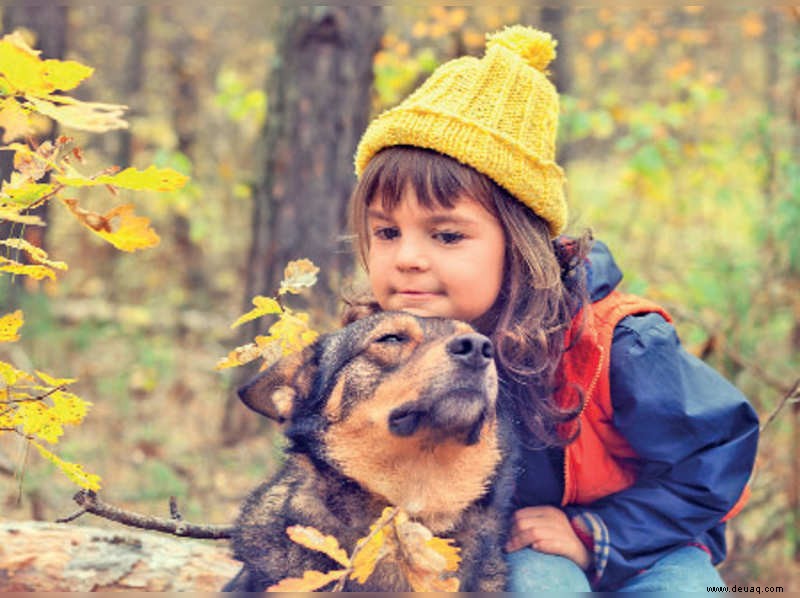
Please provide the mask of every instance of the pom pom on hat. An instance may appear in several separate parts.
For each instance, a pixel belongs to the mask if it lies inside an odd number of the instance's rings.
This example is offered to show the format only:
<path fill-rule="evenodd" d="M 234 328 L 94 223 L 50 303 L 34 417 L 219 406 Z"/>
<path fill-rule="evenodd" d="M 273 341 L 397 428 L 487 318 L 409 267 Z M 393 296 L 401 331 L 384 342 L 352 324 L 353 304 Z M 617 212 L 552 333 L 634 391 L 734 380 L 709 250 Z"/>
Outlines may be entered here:
<path fill-rule="evenodd" d="M 494 46 L 503 46 L 521 57 L 531 66 L 544 73 L 551 61 L 555 59 L 557 41 L 548 33 L 521 25 L 514 25 L 492 34 L 487 34 L 487 40 L 486 44 L 487 50 Z"/>

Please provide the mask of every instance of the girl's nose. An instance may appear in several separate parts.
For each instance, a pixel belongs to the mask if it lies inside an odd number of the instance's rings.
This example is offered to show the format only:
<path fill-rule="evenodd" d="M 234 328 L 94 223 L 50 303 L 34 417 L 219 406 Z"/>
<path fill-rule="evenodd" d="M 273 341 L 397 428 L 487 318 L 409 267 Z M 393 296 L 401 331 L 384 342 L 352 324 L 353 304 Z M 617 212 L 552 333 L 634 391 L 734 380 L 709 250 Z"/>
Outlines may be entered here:
<path fill-rule="evenodd" d="M 428 268 L 429 264 L 428 259 L 423 248 L 420 244 L 412 240 L 404 239 L 401 242 L 396 255 L 396 267 L 400 270 L 424 270 Z"/>

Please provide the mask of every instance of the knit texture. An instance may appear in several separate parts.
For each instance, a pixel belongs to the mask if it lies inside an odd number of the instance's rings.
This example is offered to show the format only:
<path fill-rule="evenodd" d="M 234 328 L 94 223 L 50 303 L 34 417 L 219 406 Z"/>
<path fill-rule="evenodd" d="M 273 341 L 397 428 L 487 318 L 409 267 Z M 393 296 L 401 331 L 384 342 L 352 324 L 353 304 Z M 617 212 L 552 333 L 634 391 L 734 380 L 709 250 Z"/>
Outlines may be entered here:
<path fill-rule="evenodd" d="M 448 62 L 437 68 L 425 82 L 397 106 L 385 112 L 372 121 L 362 137 L 355 155 L 356 176 L 360 177 L 371 158 L 384 147 L 407 145 L 435 150 L 474 168 L 492 179 L 547 222 L 553 237 L 560 234 L 567 224 L 567 209 L 564 193 L 565 174 L 555 162 L 555 148 L 559 111 L 558 94 L 547 76 L 546 68 L 555 55 L 556 43 L 548 33 L 517 25 L 488 36 L 484 58 L 462 57 Z"/>

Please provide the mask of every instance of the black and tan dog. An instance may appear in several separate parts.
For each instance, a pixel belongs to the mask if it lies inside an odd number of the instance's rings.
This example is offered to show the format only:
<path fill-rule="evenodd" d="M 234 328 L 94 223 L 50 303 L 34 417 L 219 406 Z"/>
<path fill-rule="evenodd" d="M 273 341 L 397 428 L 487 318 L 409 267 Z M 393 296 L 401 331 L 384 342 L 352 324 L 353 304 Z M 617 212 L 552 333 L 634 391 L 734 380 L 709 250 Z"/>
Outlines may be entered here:
<path fill-rule="evenodd" d="M 304 570 L 326 571 L 341 568 L 325 555 L 293 543 L 286 533 L 287 525 L 307 525 L 336 537 L 348 554 L 387 505 L 399 506 L 438 536 L 456 539 L 462 561 L 457 574 L 461 591 L 503 591 L 506 569 L 501 548 L 505 542 L 511 486 L 505 426 L 496 413 L 497 379 L 490 341 L 466 324 L 446 319 L 420 318 L 396 311 L 374 314 L 322 338 L 301 352 L 283 359 L 238 391 L 242 399 L 251 409 L 286 424 L 285 433 L 289 440 L 286 463 L 273 479 L 257 488 L 248 498 L 237 521 L 233 544 L 236 557 L 245 565 L 224 591 L 261 591 L 286 577 L 302 577 Z M 385 557 L 363 586 L 349 579 L 345 591 L 407 591 L 411 589 L 397 564 Z"/>

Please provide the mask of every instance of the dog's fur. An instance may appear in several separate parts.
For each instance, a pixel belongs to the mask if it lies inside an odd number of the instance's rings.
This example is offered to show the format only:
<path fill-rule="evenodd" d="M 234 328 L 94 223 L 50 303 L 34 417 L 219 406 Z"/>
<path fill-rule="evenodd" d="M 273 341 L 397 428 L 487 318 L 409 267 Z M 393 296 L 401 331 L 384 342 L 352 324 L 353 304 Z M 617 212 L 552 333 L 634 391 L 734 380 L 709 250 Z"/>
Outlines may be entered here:
<path fill-rule="evenodd" d="M 337 538 L 348 554 L 388 504 L 401 507 L 438 536 L 456 539 L 462 560 L 457 575 L 461 591 L 504 591 L 506 568 L 502 552 L 507 532 L 512 478 L 506 427 L 496 410 L 497 376 L 491 353 L 491 343 L 465 323 L 435 318 L 420 318 L 397 311 L 370 315 L 318 340 L 315 344 L 278 362 L 238 391 L 242 399 L 251 409 L 286 424 L 285 433 L 290 442 L 286 462 L 273 479 L 257 488 L 247 499 L 237 521 L 233 544 L 236 557 L 245 564 L 240 572 L 224 589 L 228 591 L 261 591 L 286 577 L 301 577 L 305 570 L 327 571 L 341 567 L 325 555 L 294 543 L 285 532 L 289 525 L 311 526 Z M 411 591 L 396 562 L 384 558 L 364 585 L 348 579 L 345 591 Z"/>

